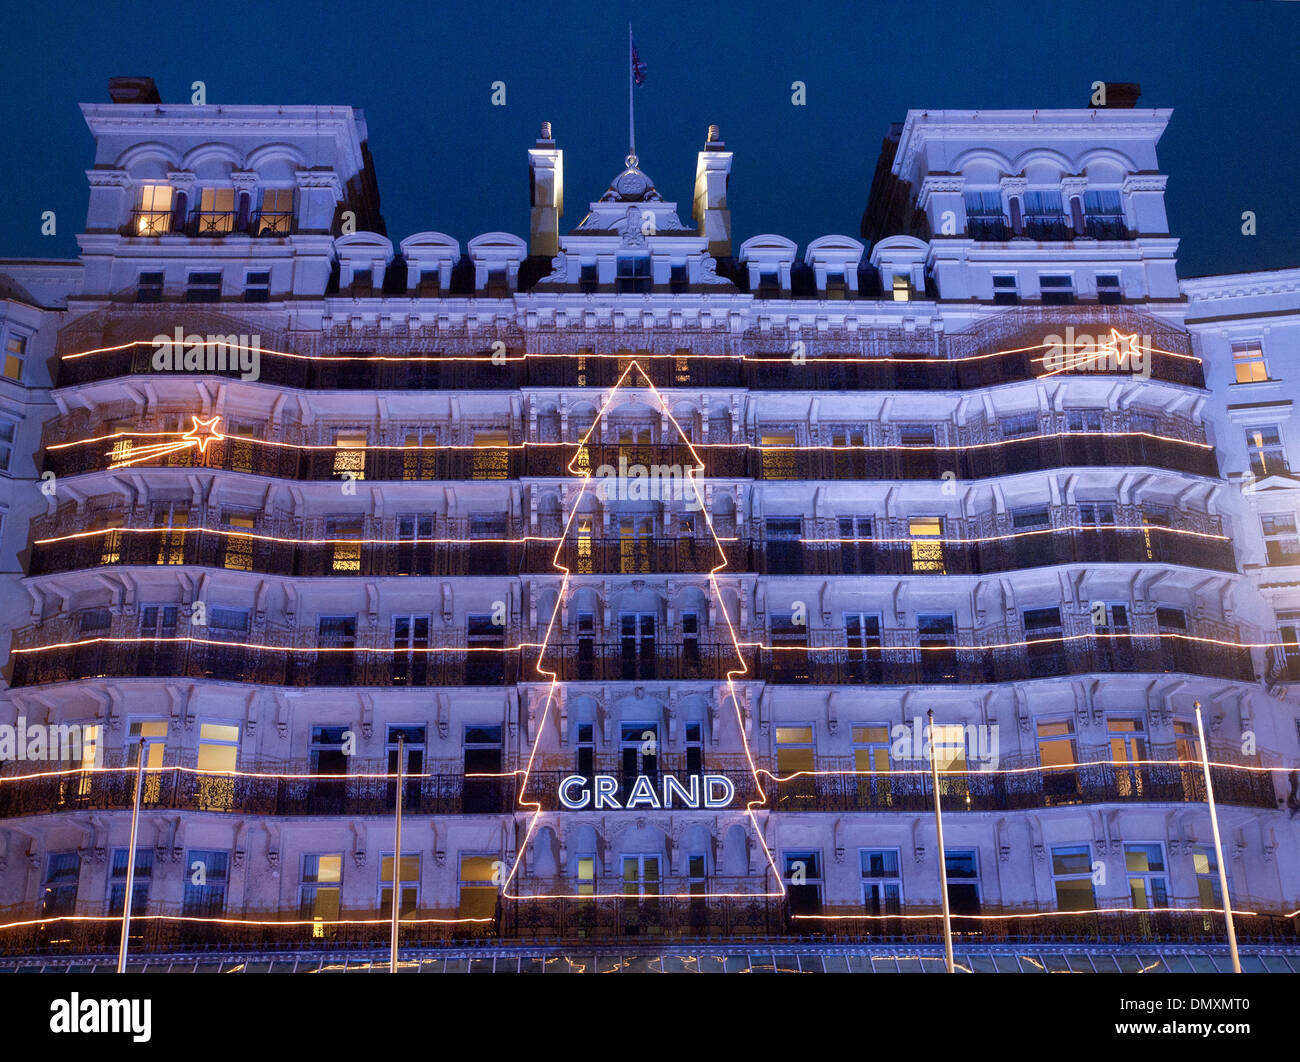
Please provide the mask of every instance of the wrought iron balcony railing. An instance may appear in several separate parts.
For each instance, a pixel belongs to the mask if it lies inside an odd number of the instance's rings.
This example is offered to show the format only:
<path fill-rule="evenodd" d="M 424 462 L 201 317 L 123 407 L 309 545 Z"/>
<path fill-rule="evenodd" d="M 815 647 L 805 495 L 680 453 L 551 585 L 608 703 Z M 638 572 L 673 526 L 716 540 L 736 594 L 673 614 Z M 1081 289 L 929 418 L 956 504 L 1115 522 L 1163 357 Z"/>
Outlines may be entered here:
<path fill-rule="evenodd" d="M 60 624 L 18 630 L 14 635 L 13 687 L 110 677 L 184 677 L 277 686 L 491 686 L 550 681 L 550 671 L 562 681 L 720 681 L 744 665 L 744 680 L 781 684 L 888 685 L 997 684 L 1057 676 L 1102 673 L 1184 673 L 1250 682 L 1256 679 L 1249 647 L 1155 633 L 1109 637 L 1104 635 L 997 647 L 957 647 L 935 642 L 924 647 L 809 648 L 804 645 L 758 649 L 716 644 L 637 645 L 548 641 L 539 663 L 537 648 L 500 650 L 452 648 L 431 652 L 340 647 L 332 651 L 272 645 L 185 640 L 99 641 L 92 632 L 70 645 L 60 636 Z M 204 628 L 192 628 L 193 637 L 211 637 Z"/>
<path fill-rule="evenodd" d="M 707 573 L 726 560 L 726 571 L 774 575 L 974 575 L 1077 563 L 1173 564 L 1218 571 L 1235 571 L 1231 541 L 1152 528 L 1140 531 L 1062 529 L 1051 533 L 967 544 L 947 541 L 875 542 L 866 539 L 837 543 L 770 540 L 765 542 L 723 540 L 721 547 L 699 538 L 569 538 L 563 541 L 459 542 L 293 542 L 282 536 L 252 537 L 231 529 L 107 529 L 95 535 L 34 544 L 28 574 L 39 575 L 101 567 L 185 565 L 301 577 L 491 576 L 556 572 L 558 565 L 575 574 Z"/>
<path fill-rule="evenodd" d="M 933 358 L 924 349 L 888 356 L 857 357 L 831 354 L 792 364 L 787 350 L 770 357 L 733 358 L 657 357 L 637 361 L 657 387 L 711 387 L 736 389 L 816 391 L 970 390 L 1033 379 L 1045 375 L 1041 352 L 1019 351 L 986 358 Z M 485 355 L 478 361 L 463 355 L 415 353 L 407 360 L 373 361 L 331 352 L 329 360 L 280 356 L 268 351 L 261 354 L 258 379 L 261 384 L 311 390 L 511 390 L 527 387 L 576 389 L 613 387 L 621 379 L 632 359 L 531 356 L 496 365 Z M 61 361 L 57 386 L 65 387 L 123 376 L 156 374 L 151 343 Z M 1205 387 L 1200 362 L 1177 353 L 1151 352 L 1151 379 L 1198 388 Z M 1108 336 L 1107 326 L 1079 318 L 1076 330 Z M 1064 334 L 1065 322 L 1044 321 L 1035 342 L 1052 333 Z M 1132 377 L 1132 369 L 1097 367 L 1087 373 Z"/>
<path fill-rule="evenodd" d="M 654 497 L 695 498 L 685 470 L 697 468 L 697 458 L 683 445 L 625 447 L 602 445 L 541 444 L 508 447 L 392 449 L 356 445 L 303 450 L 291 445 L 273 445 L 226 437 L 206 443 L 203 453 L 193 446 L 167 451 L 155 445 L 156 436 L 141 436 L 140 441 L 124 436 L 46 450 L 44 469 L 61 477 L 122 468 L 204 468 L 291 480 L 340 480 L 347 476 L 375 481 L 516 480 L 525 477 L 574 477 L 570 464 L 593 476 L 624 477 L 630 492 L 634 465 Z M 1218 465 L 1214 448 L 1192 440 L 1132 434 L 1081 432 L 1004 440 L 994 445 L 947 449 L 849 449 L 712 445 L 696 450 L 706 478 L 751 478 L 758 481 L 939 480 L 945 477 L 972 480 L 1069 467 L 1147 467 L 1217 478 Z"/>

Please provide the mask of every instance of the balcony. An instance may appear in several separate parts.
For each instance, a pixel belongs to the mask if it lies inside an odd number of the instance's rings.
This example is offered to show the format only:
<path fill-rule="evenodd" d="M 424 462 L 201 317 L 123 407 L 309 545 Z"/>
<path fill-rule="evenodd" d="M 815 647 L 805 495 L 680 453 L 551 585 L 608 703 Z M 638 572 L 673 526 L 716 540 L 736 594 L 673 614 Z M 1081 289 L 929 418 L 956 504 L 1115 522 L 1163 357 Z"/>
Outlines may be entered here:
<path fill-rule="evenodd" d="M 208 774 L 163 769 L 143 773 L 141 807 L 146 810 L 223 812 L 237 815 L 388 817 L 394 815 L 397 783 L 380 778 L 314 778 L 307 776 L 285 778 Z M 135 770 L 114 770 L 0 781 L 0 819 L 86 810 L 130 810 L 134 801 Z M 403 813 L 418 815 L 504 814 L 514 811 L 515 779 L 465 778 L 462 774 L 436 774 L 403 781 Z M 381 773 L 386 768 L 377 765 L 372 773 Z"/>
<path fill-rule="evenodd" d="M 1048 566 L 1087 563 L 1172 564 L 1216 571 L 1236 571 L 1231 542 L 1154 527 L 1141 531 L 1057 529 L 1048 533 L 976 543 L 936 542 L 922 559 L 911 542 L 721 541 L 720 548 L 712 539 L 647 537 L 597 538 L 537 539 L 526 541 L 422 541 L 294 542 L 289 539 L 313 537 L 297 525 L 250 530 L 246 536 L 231 528 L 108 528 L 91 535 L 88 527 L 49 524 L 51 531 L 85 536 L 33 545 L 28 573 L 34 576 L 107 567 L 154 567 L 180 565 L 298 577 L 410 577 L 507 575 L 556 572 L 557 564 L 574 574 L 708 573 L 726 558 L 726 571 L 779 575 L 978 575 Z"/>
<path fill-rule="evenodd" d="M 809 685 L 925 685 L 1010 683 L 1054 676 L 1129 672 L 1184 673 L 1251 682 L 1256 680 L 1249 648 L 1214 642 L 1215 626 L 1194 630 L 1208 639 L 1198 643 L 1154 632 L 1131 637 L 1088 636 L 1069 641 L 991 648 L 933 643 L 924 649 L 913 648 L 916 632 L 887 631 L 904 645 L 855 649 L 817 647 L 817 643 L 842 643 L 843 631 L 811 631 L 813 648 L 738 649 L 730 644 L 686 644 L 625 647 L 622 643 L 549 641 L 539 663 L 562 681 L 722 681 L 745 665 L 744 681 Z M 16 631 L 13 640 L 13 687 L 112 677 L 182 677 L 273 686 L 495 686 L 551 680 L 537 669 L 537 650 L 470 651 L 454 646 L 428 652 L 341 646 L 332 651 L 273 643 L 293 636 L 261 631 L 262 644 L 210 641 L 157 641 L 107 629 L 78 636 L 67 623 L 52 621 Z M 213 639 L 207 629 L 194 627 L 190 637 Z M 976 632 L 961 631 L 961 640 L 972 643 Z M 114 636 L 133 639 L 121 642 L 95 640 Z"/>
<path fill-rule="evenodd" d="M 1128 767 L 1110 763 L 1009 774 L 976 771 L 943 774 L 939 780 L 944 813 L 1026 810 L 1072 805 L 1168 803 L 1205 804 L 1206 798 L 1203 770 L 1199 763 L 1175 763 Z M 769 798 L 766 807 L 779 812 L 934 812 L 933 787 L 928 773 L 904 774 L 881 772 L 869 774 L 820 774 L 779 782 L 763 780 Z M 1216 801 L 1220 803 L 1267 809 L 1278 807 L 1272 775 L 1215 766 L 1211 769 Z"/>
<path fill-rule="evenodd" d="M 701 445 L 696 450 L 709 478 L 751 478 L 759 481 L 938 480 L 951 471 L 959 480 L 982 479 L 1067 467 L 1148 467 L 1215 478 L 1219 474 L 1215 450 L 1196 441 L 1129 434 L 1081 432 L 1005 440 L 997 445 L 939 450 L 767 448 L 720 444 Z M 201 454 L 193 447 L 138 456 L 130 439 L 46 450 L 44 469 L 62 477 L 120 468 L 207 468 L 289 480 L 342 480 L 340 456 L 349 458 L 346 471 L 368 480 L 391 482 L 422 480 L 517 480 L 523 477 L 574 478 L 568 467 L 579 450 L 575 445 L 530 443 L 526 447 L 434 448 L 408 450 L 367 447 L 300 450 L 290 446 L 260 445 L 242 439 L 224 438 L 209 443 Z M 684 471 L 697 466 L 689 448 L 683 445 L 646 445 L 631 449 L 611 444 L 585 446 L 586 466 L 594 475 L 603 466 L 619 471 L 619 459 L 644 464 L 647 490 L 684 499 L 694 497 Z M 46 438 L 47 447 L 62 441 L 57 431 Z"/>
<path fill-rule="evenodd" d="M 642 357 L 637 360 L 657 388 L 674 387 L 814 391 L 970 390 L 1033 379 L 1042 374 L 1042 365 L 1031 360 L 1033 354 L 1008 341 L 1008 353 L 998 357 L 931 358 L 926 347 L 897 358 L 828 352 L 793 365 L 787 352 L 764 356 L 703 358 L 682 355 Z M 303 360 L 266 352 L 261 355 L 259 383 L 308 390 L 514 390 L 523 387 L 575 389 L 614 387 L 632 358 L 533 354 L 523 361 L 516 353 L 504 364 L 452 354 L 414 353 L 409 359 L 390 361 L 349 360 L 333 351 L 328 361 Z M 157 374 L 151 363 L 153 345 L 145 344 L 60 362 L 57 386 L 64 387 L 127 376 Z M 1152 379 L 1201 388 L 1205 381 L 1199 362 L 1163 353 L 1150 355 Z M 1097 318 L 1096 307 L 1087 307 L 1088 313 L 1068 318 L 1042 316 L 1037 340 L 1072 323 L 1079 331 L 1105 335 L 1109 326 Z M 1154 345 L 1179 353 L 1190 352 L 1163 335 Z M 1132 376 L 1131 372 L 1116 370 L 1114 376 Z M 981 354 L 997 350 L 985 344 Z"/>

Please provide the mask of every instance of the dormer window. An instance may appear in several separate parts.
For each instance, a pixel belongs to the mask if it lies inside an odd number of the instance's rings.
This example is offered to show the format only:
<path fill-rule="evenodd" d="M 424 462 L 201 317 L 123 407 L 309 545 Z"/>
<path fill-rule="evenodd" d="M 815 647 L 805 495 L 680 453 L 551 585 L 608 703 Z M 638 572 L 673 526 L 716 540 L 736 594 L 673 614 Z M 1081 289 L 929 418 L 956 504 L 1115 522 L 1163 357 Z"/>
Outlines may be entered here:
<path fill-rule="evenodd" d="M 170 185 L 144 185 L 140 191 L 139 208 L 134 212 L 131 229 L 135 236 L 158 236 L 171 231 L 172 194 L 173 190 Z"/>
<path fill-rule="evenodd" d="M 204 188 L 201 193 L 200 208 L 198 217 L 197 236 L 222 236 L 230 233 L 234 230 L 235 218 L 235 189 L 231 188 Z"/>
<path fill-rule="evenodd" d="M 911 297 L 911 287 L 909 278 L 907 274 L 894 274 L 892 280 L 892 296 L 894 301 L 901 302 L 909 301 Z"/>
<path fill-rule="evenodd" d="M 352 294 L 356 297 L 366 297 L 371 295 L 373 290 L 373 274 L 371 269 L 358 269 L 353 271 L 352 286 Z"/>
<path fill-rule="evenodd" d="M 616 293 L 649 293 L 651 289 L 651 265 L 649 256 L 645 255 L 619 256 L 617 260 L 616 286 Z"/>
<path fill-rule="evenodd" d="M 293 214 L 293 190 L 289 188 L 272 188 L 263 190 L 261 206 L 255 233 L 260 236 L 282 236 L 291 234 Z"/>
<path fill-rule="evenodd" d="M 579 282 L 580 291 L 585 294 L 594 294 L 598 288 L 598 274 L 597 267 L 594 262 L 582 263 Z"/>
<path fill-rule="evenodd" d="M 829 300 L 842 300 L 847 298 L 847 284 L 843 272 L 827 272 L 825 298 Z"/>
<path fill-rule="evenodd" d="M 510 295 L 508 273 L 506 269 L 490 269 L 487 274 L 485 290 L 485 295 L 490 298 L 506 298 Z"/>
<path fill-rule="evenodd" d="M 759 298 L 776 298 L 780 292 L 780 280 L 778 272 L 760 272 L 757 294 Z"/>

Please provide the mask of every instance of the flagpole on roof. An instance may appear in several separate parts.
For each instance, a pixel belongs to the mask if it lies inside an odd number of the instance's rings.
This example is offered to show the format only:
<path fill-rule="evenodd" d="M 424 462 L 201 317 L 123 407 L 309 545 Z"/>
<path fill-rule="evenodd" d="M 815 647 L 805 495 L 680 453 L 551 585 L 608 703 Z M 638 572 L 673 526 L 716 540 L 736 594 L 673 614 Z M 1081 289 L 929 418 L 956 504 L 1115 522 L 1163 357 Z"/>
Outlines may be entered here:
<path fill-rule="evenodd" d="M 629 155 L 627 161 L 628 167 L 634 167 L 637 163 L 635 144 L 634 117 L 634 61 L 633 57 L 634 49 L 631 23 L 629 22 L 628 29 L 629 33 L 628 38 L 629 45 L 628 56 L 629 113 Z"/>

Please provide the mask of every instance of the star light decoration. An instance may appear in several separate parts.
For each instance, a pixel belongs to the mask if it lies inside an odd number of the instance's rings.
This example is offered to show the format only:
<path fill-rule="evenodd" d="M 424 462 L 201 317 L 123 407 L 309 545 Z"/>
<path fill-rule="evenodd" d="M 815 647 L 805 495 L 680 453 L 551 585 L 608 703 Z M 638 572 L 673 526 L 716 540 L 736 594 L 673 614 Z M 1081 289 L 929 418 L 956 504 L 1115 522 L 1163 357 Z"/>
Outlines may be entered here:
<path fill-rule="evenodd" d="M 192 425 L 190 430 L 181 434 L 179 439 L 147 445 L 136 449 L 131 443 L 129 434 L 124 433 L 116 438 L 110 456 L 110 469 L 125 467 L 149 461 L 191 448 L 196 446 L 200 454 L 205 454 L 209 445 L 226 437 L 217 429 L 221 418 L 218 414 L 208 419 L 191 415 Z"/>

